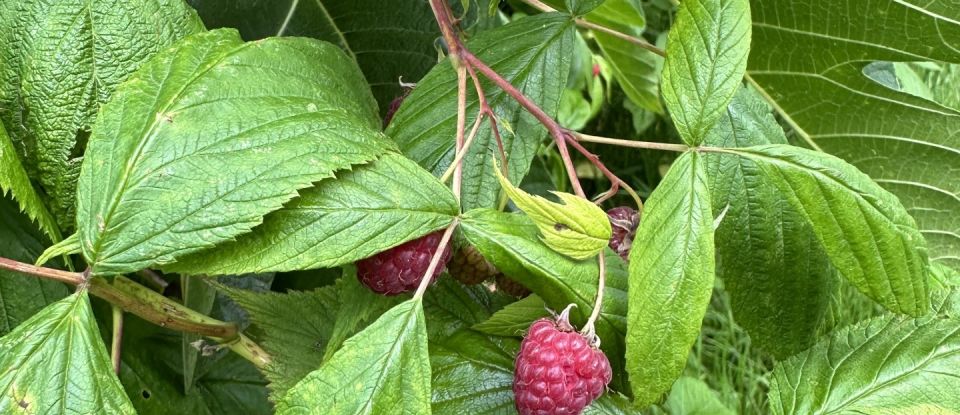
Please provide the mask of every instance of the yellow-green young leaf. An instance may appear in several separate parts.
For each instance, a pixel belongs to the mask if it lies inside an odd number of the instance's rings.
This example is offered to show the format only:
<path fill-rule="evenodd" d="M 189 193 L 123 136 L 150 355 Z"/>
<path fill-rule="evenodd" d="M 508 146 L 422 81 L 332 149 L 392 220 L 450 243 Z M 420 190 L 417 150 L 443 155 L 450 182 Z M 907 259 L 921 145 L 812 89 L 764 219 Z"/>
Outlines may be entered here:
<path fill-rule="evenodd" d="M 315 414 L 320 415 L 377 414 L 429 415 L 431 411 L 431 371 L 427 345 L 427 334 L 423 311 L 423 302 L 419 299 L 411 299 L 394 307 L 365 329 L 345 342 L 339 351 L 285 394 L 284 399 L 277 404 L 277 413 L 281 415 Z"/>
<path fill-rule="evenodd" d="M 680 4 L 675 24 L 671 27 L 666 50 L 667 56 L 661 78 L 663 97 L 674 123 L 684 142 L 692 146 L 700 145 L 712 127 L 723 114 L 740 85 L 746 68 L 751 39 L 750 5 L 748 0 L 685 0 Z"/>
<path fill-rule="evenodd" d="M 697 152 L 688 152 L 676 160 L 667 174 L 651 195 L 645 206 L 644 218 L 639 229 L 630 255 L 626 347 L 626 366 L 636 404 L 647 405 L 657 401 L 664 392 L 668 391 L 685 366 L 690 349 L 697 337 L 713 290 L 715 269 L 713 220 L 705 160 Z"/>
<path fill-rule="evenodd" d="M 114 372 L 92 312 L 86 291 L 81 291 L 46 307 L 0 340 L 0 414 L 135 414 L 134 410 Z"/>
<path fill-rule="evenodd" d="M 542 242 L 557 252 L 578 260 L 586 259 L 597 255 L 608 245 L 612 230 L 609 220 L 603 210 L 590 201 L 571 194 L 552 191 L 563 203 L 553 203 L 539 196 L 531 195 L 512 185 L 502 174 L 494 161 L 496 175 L 502 187 L 515 204 L 531 218 L 540 230 Z"/>

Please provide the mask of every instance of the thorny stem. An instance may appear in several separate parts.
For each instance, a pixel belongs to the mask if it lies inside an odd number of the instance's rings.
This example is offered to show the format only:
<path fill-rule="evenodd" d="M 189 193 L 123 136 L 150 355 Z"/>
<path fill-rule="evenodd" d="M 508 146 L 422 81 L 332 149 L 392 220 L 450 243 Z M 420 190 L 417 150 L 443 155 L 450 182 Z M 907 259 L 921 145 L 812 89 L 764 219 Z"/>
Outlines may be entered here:
<path fill-rule="evenodd" d="M 257 366 L 262 367 L 271 362 L 271 357 L 257 345 L 238 332 L 236 324 L 217 320 L 204 315 L 172 300 L 123 276 L 116 276 L 111 283 L 103 278 L 87 278 L 86 274 L 35 266 L 0 257 L 0 268 L 20 273 L 62 282 L 77 286 L 123 310 L 129 312 L 157 325 L 178 331 L 200 334 L 222 343 L 226 343 L 230 349 L 245 357 Z"/>
<path fill-rule="evenodd" d="M 439 243 L 436 251 L 432 257 L 429 265 L 413 297 L 415 299 L 420 299 L 423 295 L 431 283 L 433 274 L 439 265 L 439 263 L 444 251 L 450 242 L 453 232 L 459 224 L 459 218 L 455 218 L 446 229 Z"/>
<path fill-rule="evenodd" d="M 575 24 L 581 27 L 613 36 L 625 41 L 629 42 L 654 53 L 662 57 L 666 56 L 665 50 L 661 49 L 641 38 L 635 37 L 604 26 L 593 23 L 580 18 L 575 18 Z M 521 0 L 529 5 L 543 12 L 552 12 L 556 10 L 538 0 Z"/>
<path fill-rule="evenodd" d="M 111 359 L 114 371 L 118 376 L 120 373 L 121 356 L 122 346 L 122 340 L 124 321 L 123 310 L 114 304 L 111 308 L 112 314 L 112 321 L 113 325 L 111 351 Z"/>

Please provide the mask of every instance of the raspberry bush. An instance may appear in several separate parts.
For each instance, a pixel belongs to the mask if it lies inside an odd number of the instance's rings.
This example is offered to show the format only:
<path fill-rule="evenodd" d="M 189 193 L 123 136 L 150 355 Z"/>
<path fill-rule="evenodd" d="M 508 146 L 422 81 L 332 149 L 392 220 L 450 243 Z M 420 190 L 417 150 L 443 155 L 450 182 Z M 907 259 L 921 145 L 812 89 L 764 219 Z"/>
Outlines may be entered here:
<path fill-rule="evenodd" d="M 669 414 L 960 413 L 958 277 L 960 266 L 960 10 L 949 0 L 877 3 L 863 0 L 313 0 L 0 0 L 0 414 Z"/>

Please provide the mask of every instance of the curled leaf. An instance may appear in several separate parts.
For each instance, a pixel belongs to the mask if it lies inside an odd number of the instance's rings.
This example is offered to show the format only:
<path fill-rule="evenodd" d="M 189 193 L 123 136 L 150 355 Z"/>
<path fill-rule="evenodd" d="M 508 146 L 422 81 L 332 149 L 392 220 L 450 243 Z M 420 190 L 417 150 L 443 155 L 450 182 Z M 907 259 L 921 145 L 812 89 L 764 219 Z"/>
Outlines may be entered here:
<path fill-rule="evenodd" d="M 568 193 L 552 192 L 563 203 L 554 203 L 539 196 L 531 195 L 512 185 L 502 174 L 494 160 L 494 167 L 498 180 L 510 199 L 534 221 L 541 233 L 541 240 L 554 251 L 577 260 L 587 259 L 600 253 L 608 244 L 612 231 L 609 221 L 603 210 L 590 201 Z"/>

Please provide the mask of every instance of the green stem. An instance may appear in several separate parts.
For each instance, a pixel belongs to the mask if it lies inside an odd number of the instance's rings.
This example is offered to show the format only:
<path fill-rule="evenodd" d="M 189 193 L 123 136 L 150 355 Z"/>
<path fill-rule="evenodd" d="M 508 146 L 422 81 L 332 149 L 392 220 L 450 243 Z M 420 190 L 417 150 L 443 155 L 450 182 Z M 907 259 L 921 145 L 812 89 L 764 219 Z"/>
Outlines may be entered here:
<path fill-rule="evenodd" d="M 216 320 L 184 306 L 123 276 L 115 276 L 112 283 L 103 278 L 94 278 L 89 281 L 89 289 L 90 293 L 120 307 L 125 310 L 157 325 L 177 331 L 194 333 L 227 341 L 231 341 L 237 338 L 238 332 L 235 324 Z"/>
<path fill-rule="evenodd" d="M 107 301 L 117 308 L 135 315 L 156 325 L 178 331 L 199 334 L 226 345 L 232 350 L 262 368 L 271 361 L 271 357 L 258 345 L 240 333 L 235 323 L 225 322 L 206 316 L 133 281 L 123 276 L 113 277 L 112 283 L 105 278 L 87 278 L 85 274 L 35 266 L 0 257 L 0 268 L 24 274 L 62 282 L 86 288 L 91 294 Z M 115 342 L 119 340 L 119 336 L 115 336 Z"/>
<path fill-rule="evenodd" d="M 682 144 L 638 141 L 611 138 L 578 133 L 573 133 L 574 137 L 579 141 L 611 145 L 634 148 L 660 150 L 680 152 L 689 151 L 692 147 Z"/>
<path fill-rule="evenodd" d="M 121 360 L 122 343 L 123 327 L 124 323 L 123 314 L 123 310 L 114 304 L 111 308 L 112 314 L 112 321 L 113 325 L 111 351 L 111 359 L 115 373 L 118 375 L 120 374 Z"/>
<path fill-rule="evenodd" d="M 661 49 L 641 38 L 635 37 L 601 25 L 590 22 L 581 18 L 575 18 L 574 23 L 581 27 L 613 36 L 652 52 L 662 57 L 666 56 L 665 50 Z M 556 10 L 538 0 L 521 0 L 529 5 L 543 12 L 555 12 Z"/>

